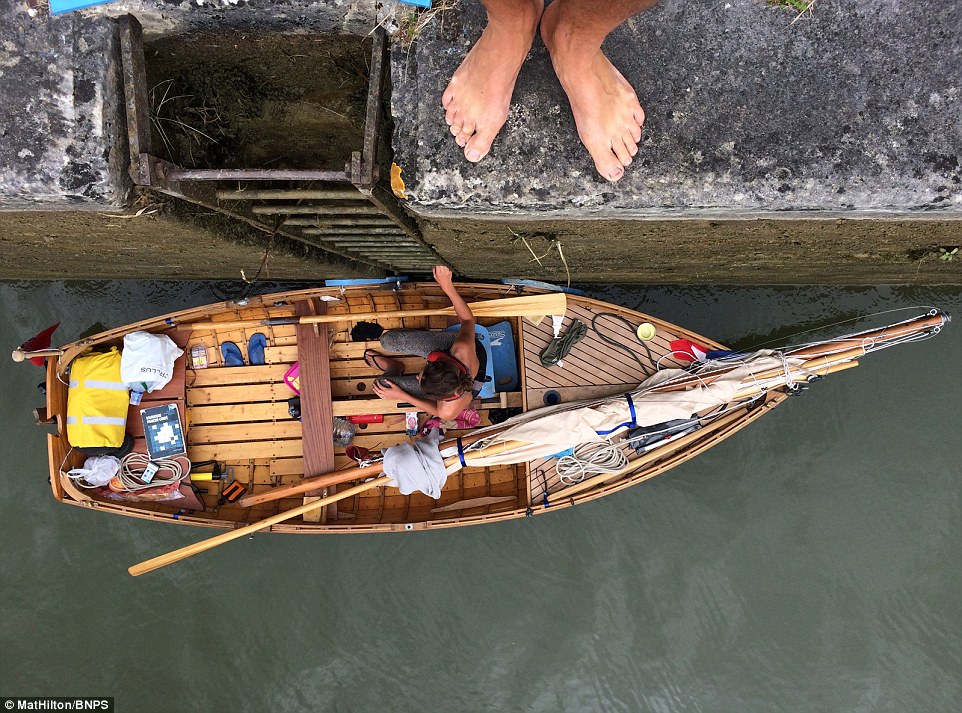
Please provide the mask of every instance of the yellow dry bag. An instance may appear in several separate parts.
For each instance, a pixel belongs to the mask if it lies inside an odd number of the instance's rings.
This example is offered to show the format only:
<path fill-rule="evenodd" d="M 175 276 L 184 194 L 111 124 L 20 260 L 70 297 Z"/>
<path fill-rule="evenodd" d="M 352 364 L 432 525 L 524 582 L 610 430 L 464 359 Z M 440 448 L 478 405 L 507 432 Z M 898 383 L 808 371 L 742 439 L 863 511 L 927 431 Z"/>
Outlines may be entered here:
<path fill-rule="evenodd" d="M 77 358 L 71 363 L 67 410 L 67 437 L 71 445 L 78 448 L 116 448 L 121 446 L 124 440 L 129 399 L 128 388 L 121 380 L 120 372 L 121 354 L 115 347 L 106 353 L 97 353 Z"/>

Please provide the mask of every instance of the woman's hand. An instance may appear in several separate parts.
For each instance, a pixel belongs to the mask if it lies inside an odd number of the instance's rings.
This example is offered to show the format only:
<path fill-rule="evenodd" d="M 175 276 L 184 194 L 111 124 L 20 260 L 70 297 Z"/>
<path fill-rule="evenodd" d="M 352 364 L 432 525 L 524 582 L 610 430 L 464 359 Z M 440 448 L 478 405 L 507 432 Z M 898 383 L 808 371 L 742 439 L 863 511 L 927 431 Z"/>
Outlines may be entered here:
<path fill-rule="evenodd" d="M 438 265 L 433 268 L 433 276 L 437 283 L 442 286 L 442 288 L 451 286 L 453 281 L 453 273 L 451 269 L 442 265 Z"/>
<path fill-rule="evenodd" d="M 373 383 L 373 389 L 376 395 L 382 399 L 392 401 L 406 401 L 410 398 L 407 393 L 393 382 L 387 380 L 375 379 Z"/>

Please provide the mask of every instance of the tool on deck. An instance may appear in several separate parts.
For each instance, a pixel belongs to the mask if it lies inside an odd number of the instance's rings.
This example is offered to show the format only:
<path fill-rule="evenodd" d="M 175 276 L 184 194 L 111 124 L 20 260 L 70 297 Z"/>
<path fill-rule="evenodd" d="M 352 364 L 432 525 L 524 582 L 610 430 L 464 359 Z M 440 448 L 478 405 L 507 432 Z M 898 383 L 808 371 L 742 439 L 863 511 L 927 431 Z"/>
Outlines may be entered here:
<path fill-rule="evenodd" d="M 219 506 L 220 506 L 226 503 L 233 503 L 243 495 L 247 491 L 247 487 L 237 481 L 233 481 L 226 486 L 222 492 L 217 504 Z"/>
<path fill-rule="evenodd" d="M 197 462 L 191 464 L 190 481 L 203 481 L 220 480 L 227 477 L 227 472 L 221 468 L 220 464 L 217 461 L 210 460 Z M 206 470 L 206 466 L 212 466 L 210 470 Z"/>
<path fill-rule="evenodd" d="M 232 467 L 227 467 L 227 476 L 229 481 L 224 487 L 218 500 L 216 507 L 220 507 L 226 503 L 232 503 L 239 499 L 247 490 L 246 486 L 234 480 Z"/>

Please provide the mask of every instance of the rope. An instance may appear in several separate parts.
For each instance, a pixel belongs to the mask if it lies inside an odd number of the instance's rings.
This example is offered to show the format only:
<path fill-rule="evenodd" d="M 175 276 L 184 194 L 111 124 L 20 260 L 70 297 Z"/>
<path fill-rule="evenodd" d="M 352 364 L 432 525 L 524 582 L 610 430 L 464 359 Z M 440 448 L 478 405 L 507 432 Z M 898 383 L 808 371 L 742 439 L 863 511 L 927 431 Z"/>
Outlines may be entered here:
<path fill-rule="evenodd" d="M 610 442 L 606 442 L 602 444 L 583 444 L 575 449 L 573 455 L 562 456 L 557 462 L 556 470 L 560 480 L 566 485 L 571 485 L 581 482 L 586 476 L 607 473 L 617 473 L 628 465 L 628 460 L 621 447 Z"/>
<path fill-rule="evenodd" d="M 165 458 L 154 461 L 160 468 L 157 474 L 149 483 L 144 483 L 140 477 L 150 460 L 146 454 L 132 452 L 121 458 L 121 468 L 117 475 L 123 489 L 131 492 L 178 483 L 189 475 L 191 463 L 185 456 L 178 456 L 174 458 Z M 161 472 L 166 470 L 172 474 L 172 478 L 165 478 L 159 477 Z M 180 457 L 186 462 L 186 467 L 178 460 Z"/>
<path fill-rule="evenodd" d="M 583 339 L 587 333 L 587 328 L 579 319 L 574 319 L 563 334 L 553 338 L 541 353 L 540 358 L 542 366 L 547 367 L 553 366 L 562 360 L 571 350 L 575 344 Z"/>
<path fill-rule="evenodd" d="M 641 360 L 636 352 L 622 343 L 603 334 L 598 327 L 597 323 L 600 318 L 607 317 L 620 321 L 625 325 L 634 333 L 637 327 L 627 319 L 620 315 L 609 312 L 598 312 L 592 319 L 592 328 L 601 340 L 626 352 L 634 359 L 646 377 L 650 377 L 653 373 Z M 650 364 L 654 365 L 656 363 L 651 351 L 646 342 L 639 340 L 645 348 Z"/>

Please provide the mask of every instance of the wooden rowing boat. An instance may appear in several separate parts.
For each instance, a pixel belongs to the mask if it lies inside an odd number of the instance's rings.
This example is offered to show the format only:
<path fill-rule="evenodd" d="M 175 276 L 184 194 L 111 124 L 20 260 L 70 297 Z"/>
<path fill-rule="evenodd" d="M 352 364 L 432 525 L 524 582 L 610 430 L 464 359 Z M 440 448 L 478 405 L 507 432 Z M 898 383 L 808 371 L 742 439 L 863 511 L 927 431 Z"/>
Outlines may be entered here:
<path fill-rule="evenodd" d="M 751 373 L 725 408 L 709 408 L 695 416 L 699 428 L 636 453 L 621 433 L 612 437 L 614 448 L 624 455 L 622 466 L 605 472 L 583 472 L 579 478 L 558 476 L 556 458 L 538 458 L 517 463 L 455 467 L 437 500 L 418 492 L 405 496 L 381 479 L 377 453 L 409 439 L 405 431 L 405 403 L 380 400 L 372 392 L 372 381 L 380 374 L 364 362 L 363 352 L 379 343 L 350 340 L 358 320 L 375 320 L 384 328 L 443 329 L 456 322 L 438 285 L 393 283 L 315 288 L 252 298 L 243 305 L 228 302 L 178 312 L 115 329 L 63 346 L 47 358 L 47 408 L 38 412 L 38 422 L 56 426 L 48 438 L 50 485 L 57 501 L 104 512 L 166 522 L 235 530 L 252 525 L 274 532 L 314 534 L 425 530 L 508 520 L 567 508 L 643 482 L 710 448 L 782 403 L 801 383 L 857 365 L 860 357 L 879 348 L 937 333 L 949 318 L 936 309 L 897 324 L 836 340 L 801 345 L 778 353 L 784 364 Z M 120 345 L 124 334 L 138 330 L 167 334 L 187 353 L 176 362 L 172 382 L 128 410 L 127 429 L 135 438 L 134 451 L 145 452 L 139 409 L 174 402 L 182 413 L 190 462 L 215 461 L 247 490 L 240 501 L 218 504 L 226 480 L 183 485 L 184 498 L 159 503 L 112 499 L 103 489 L 81 488 L 66 472 L 83 464 L 86 456 L 71 447 L 66 434 L 67 372 L 71 362 L 87 350 Z M 497 441 L 498 426 L 491 423 L 507 408 L 532 414 L 548 403 L 590 402 L 633 391 L 655 371 L 683 369 L 653 392 L 684 391 L 719 379 L 737 365 L 718 361 L 695 372 L 670 343 L 684 339 L 715 351 L 725 346 L 652 316 L 581 296 L 566 295 L 565 326 L 576 318 L 590 327 L 587 336 L 573 347 L 561 364 L 545 368 L 538 357 L 554 336 L 551 317 L 540 319 L 535 306 L 495 308 L 478 323 L 489 326 L 507 319 L 513 330 L 520 383 L 516 391 L 500 392 L 476 404 L 482 419 L 479 432 L 449 430 L 444 438 L 462 437 L 462 447 L 478 440 L 488 451 L 513 447 Z M 374 463 L 362 468 L 332 438 L 333 417 L 380 416 L 380 423 L 359 424 L 352 443 L 374 453 Z M 476 303 L 524 297 L 538 299 L 550 293 L 545 289 L 491 284 L 459 284 L 458 290 L 482 314 Z M 267 336 L 264 365 L 225 366 L 219 346 L 230 341 L 243 348 L 257 331 Z M 301 421 L 290 417 L 287 402 L 294 395 L 283 378 L 294 363 L 300 363 Z M 207 368 L 192 368 L 187 360 L 192 347 L 205 346 L 210 363 Z M 646 322 L 654 327 L 653 339 L 641 341 L 636 328 Z M 417 372 L 422 362 L 412 356 L 401 359 L 410 373 Z"/>

